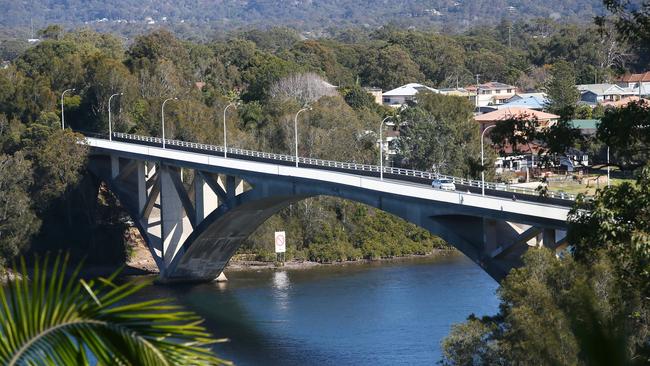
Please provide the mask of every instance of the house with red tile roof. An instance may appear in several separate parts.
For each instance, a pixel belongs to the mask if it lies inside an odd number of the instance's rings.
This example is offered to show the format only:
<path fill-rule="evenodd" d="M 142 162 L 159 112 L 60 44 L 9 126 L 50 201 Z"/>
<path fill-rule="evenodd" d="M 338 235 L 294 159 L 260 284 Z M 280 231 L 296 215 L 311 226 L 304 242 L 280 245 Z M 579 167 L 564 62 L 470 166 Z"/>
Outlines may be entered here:
<path fill-rule="evenodd" d="M 479 115 L 474 117 L 475 121 L 481 124 L 481 131 L 482 131 L 489 126 L 508 119 L 525 117 L 526 118 L 536 118 L 540 123 L 540 127 L 548 127 L 555 123 L 561 116 L 545 112 L 521 107 L 511 107 L 509 108 L 504 108 L 491 112 Z"/>
<path fill-rule="evenodd" d="M 620 77 L 616 82 L 617 85 L 623 87 L 631 89 L 635 95 L 639 95 L 646 96 L 650 95 L 650 71 L 647 71 L 643 73 L 631 74 L 626 74 Z"/>

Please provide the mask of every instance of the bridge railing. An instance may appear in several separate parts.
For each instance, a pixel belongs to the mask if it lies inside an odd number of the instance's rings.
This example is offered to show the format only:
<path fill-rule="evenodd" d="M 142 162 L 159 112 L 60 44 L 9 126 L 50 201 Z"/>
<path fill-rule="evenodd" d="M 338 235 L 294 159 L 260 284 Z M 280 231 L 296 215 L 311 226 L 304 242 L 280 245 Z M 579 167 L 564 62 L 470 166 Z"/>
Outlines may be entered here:
<path fill-rule="evenodd" d="M 447 179 L 460 186 L 479 188 L 483 185 L 482 181 L 451 176 L 410 169 L 391 167 L 383 167 L 383 174 L 419 178 L 428 180 L 439 179 Z M 298 157 L 298 163 L 308 165 L 345 170 L 380 173 L 380 167 L 376 165 L 343 162 L 303 157 Z M 236 148 L 227 148 L 228 154 L 295 163 L 295 156 L 291 155 L 262 152 Z M 535 189 L 514 186 L 503 183 L 485 182 L 485 189 L 509 192 L 519 194 L 540 196 L 540 192 Z M 178 140 L 165 139 L 165 145 L 215 152 L 224 153 L 223 146 L 212 145 Z M 117 138 L 147 143 L 162 144 L 162 138 L 115 132 L 113 136 Z M 575 200 L 576 195 L 555 191 L 545 191 L 545 197 L 566 200 Z"/>

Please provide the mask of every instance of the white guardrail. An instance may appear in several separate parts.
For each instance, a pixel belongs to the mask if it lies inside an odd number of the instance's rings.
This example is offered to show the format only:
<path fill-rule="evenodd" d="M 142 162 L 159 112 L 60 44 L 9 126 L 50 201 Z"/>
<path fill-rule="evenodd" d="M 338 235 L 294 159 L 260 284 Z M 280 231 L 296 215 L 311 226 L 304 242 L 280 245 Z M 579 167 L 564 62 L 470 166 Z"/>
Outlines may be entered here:
<path fill-rule="evenodd" d="M 482 182 L 477 180 L 468 179 L 409 169 L 390 167 L 383 166 L 383 173 L 401 176 L 421 178 L 429 180 L 438 179 L 447 179 L 452 181 L 458 185 L 481 188 Z M 298 159 L 299 164 L 303 164 L 340 169 L 368 172 L 380 173 L 380 167 L 375 165 L 341 162 L 319 159 L 300 157 Z M 295 162 L 295 156 L 291 155 L 270 153 L 234 148 L 227 148 L 227 153 L 258 158 L 269 159 L 278 161 Z M 519 194 L 540 196 L 540 192 L 534 189 L 521 187 L 512 186 L 508 184 L 502 183 L 485 182 L 485 189 L 510 192 Z M 221 146 L 175 140 L 165 139 L 166 146 L 175 146 L 200 150 L 223 153 L 225 149 Z M 148 143 L 162 144 L 162 138 L 114 132 L 113 136 L 117 138 Z M 545 197 L 566 200 L 575 200 L 575 195 L 559 191 L 546 191 Z"/>

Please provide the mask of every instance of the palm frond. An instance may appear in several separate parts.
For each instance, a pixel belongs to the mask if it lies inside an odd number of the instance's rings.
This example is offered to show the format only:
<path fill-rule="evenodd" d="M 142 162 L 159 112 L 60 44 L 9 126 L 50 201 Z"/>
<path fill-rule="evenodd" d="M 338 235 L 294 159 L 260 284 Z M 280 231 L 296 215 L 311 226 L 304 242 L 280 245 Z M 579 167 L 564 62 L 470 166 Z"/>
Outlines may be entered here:
<path fill-rule="evenodd" d="M 114 281 L 116 275 L 91 281 L 85 281 L 79 278 L 80 264 L 75 269 L 71 275 L 67 275 L 68 256 L 57 255 L 51 264 L 48 255 L 42 260 L 37 259 L 30 276 L 23 258 L 18 265 L 14 264 L 14 272 L 21 274 L 5 286 L 0 286 L 0 365 L 78 365 L 89 364 L 89 359 L 108 365 L 221 365 L 230 363 L 215 356 L 209 346 L 222 340 L 215 339 L 202 325 L 202 320 L 196 313 L 185 311 L 168 299 L 159 299 L 135 302 L 129 301 L 129 297 L 149 284 L 129 282 L 119 284 Z"/>

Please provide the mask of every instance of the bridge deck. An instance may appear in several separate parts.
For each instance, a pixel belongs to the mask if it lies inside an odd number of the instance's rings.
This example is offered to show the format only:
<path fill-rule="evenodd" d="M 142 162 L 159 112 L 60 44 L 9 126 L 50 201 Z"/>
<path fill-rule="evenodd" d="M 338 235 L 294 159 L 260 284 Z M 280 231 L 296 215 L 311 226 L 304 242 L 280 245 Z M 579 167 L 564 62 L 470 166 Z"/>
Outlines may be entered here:
<path fill-rule="evenodd" d="M 309 180 L 315 183 L 344 185 L 364 190 L 394 194 L 415 198 L 462 206 L 466 209 L 476 209 L 478 214 L 485 217 L 485 212 L 495 212 L 529 218 L 520 221 L 527 222 L 532 217 L 538 220 L 550 222 L 557 227 L 564 227 L 571 201 L 538 197 L 519 194 L 513 199 L 513 193 L 495 190 L 486 190 L 486 196 L 481 196 L 476 187 L 462 186 L 456 191 L 444 191 L 431 188 L 427 178 L 410 176 L 405 177 L 389 173 L 385 175 L 387 179 L 381 180 L 368 171 L 361 175 L 357 170 L 345 170 L 335 166 L 325 171 L 322 166 L 315 167 L 309 165 L 296 168 L 291 162 L 270 160 L 262 161 L 254 156 L 244 159 L 239 155 L 232 154 L 229 149 L 228 159 L 216 153 L 177 146 L 183 149 L 169 148 L 165 149 L 148 144 L 92 138 L 86 138 L 91 147 L 124 156 L 144 160 L 167 160 L 179 165 L 210 170 L 211 167 L 237 174 L 243 173 L 258 176 L 270 176 Z"/>

